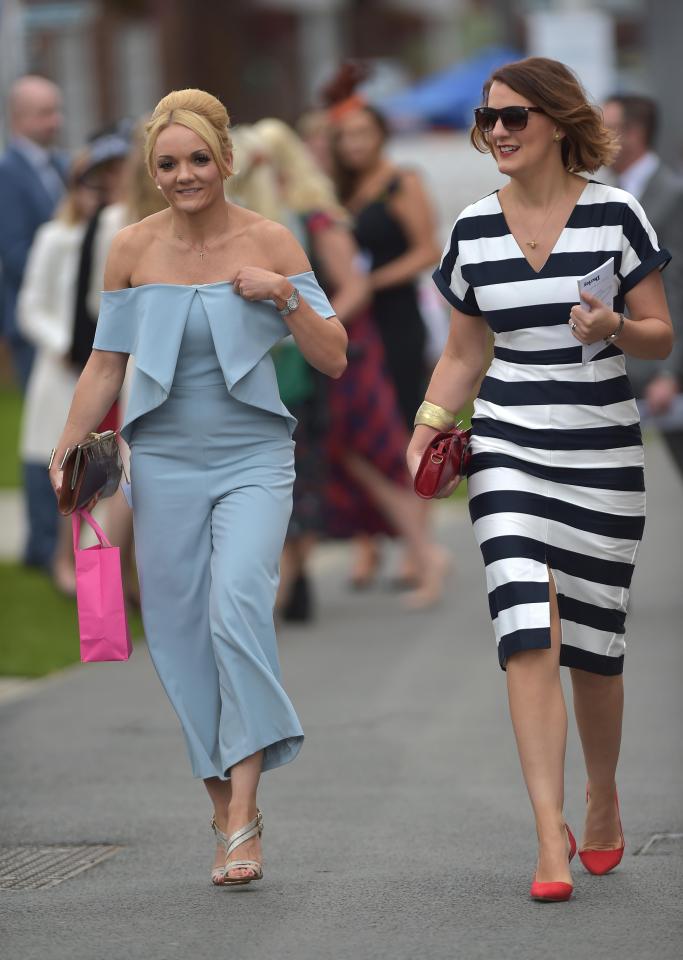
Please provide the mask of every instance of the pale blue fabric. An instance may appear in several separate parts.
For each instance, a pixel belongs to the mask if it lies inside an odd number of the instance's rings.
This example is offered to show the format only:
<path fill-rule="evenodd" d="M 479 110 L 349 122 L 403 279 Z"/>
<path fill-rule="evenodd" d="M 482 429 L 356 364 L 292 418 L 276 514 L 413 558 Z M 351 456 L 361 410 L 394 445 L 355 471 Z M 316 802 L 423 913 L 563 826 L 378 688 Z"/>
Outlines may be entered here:
<path fill-rule="evenodd" d="M 236 400 L 287 417 L 291 436 L 297 423 L 280 399 L 275 372 L 269 350 L 290 332 L 271 301 L 249 302 L 234 293 L 231 282 L 199 285 L 150 284 L 103 293 L 93 349 L 127 353 L 135 357 L 136 365 L 130 397 L 121 434 L 129 442 L 132 422 L 164 402 L 170 391 L 186 320 L 195 292 L 199 294 L 208 318 L 216 353 L 229 391 Z M 322 316 L 328 318 L 335 312 L 317 282 L 313 271 L 288 277 L 308 304 Z"/>
<path fill-rule="evenodd" d="M 259 750 L 264 750 L 264 771 L 294 760 L 304 739 L 300 722 L 282 686 L 272 614 L 279 574 L 279 559 L 290 515 L 294 467 L 293 418 L 280 401 L 269 349 L 289 332 L 272 303 L 250 303 L 235 295 L 229 283 L 189 286 L 157 284 L 104 294 L 94 348 L 131 353 L 136 357 L 136 373 L 124 432 L 131 446 L 131 477 L 136 549 L 145 632 L 152 660 L 182 725 L 195 777 L 229 777 L 231 766 Z M 334 313 L 311 272 L 291 278 L 311 306 L 326 317 Z"/>

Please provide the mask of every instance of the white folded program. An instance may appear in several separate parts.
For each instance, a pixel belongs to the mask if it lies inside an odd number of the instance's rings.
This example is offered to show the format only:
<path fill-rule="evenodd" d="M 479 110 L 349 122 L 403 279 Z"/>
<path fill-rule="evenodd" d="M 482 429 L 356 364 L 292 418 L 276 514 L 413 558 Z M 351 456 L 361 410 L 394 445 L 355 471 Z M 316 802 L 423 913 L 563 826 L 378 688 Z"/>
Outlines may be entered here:
<path fill-rule="evenodd" d="M 595 270 L 578 279 L 577 283 L 578 287 L 579 299 L 585 291 L 597 298 L 612 310 L 615 291 L 614 257 L 611 257 Z M 601 339 L 591 345 L 583 345 L 582 352 L 582 363 L 586 363 L 605 348 L 605 341 Z M 582 306 L 590 310 L 587 303 L 582 300 Z"/>

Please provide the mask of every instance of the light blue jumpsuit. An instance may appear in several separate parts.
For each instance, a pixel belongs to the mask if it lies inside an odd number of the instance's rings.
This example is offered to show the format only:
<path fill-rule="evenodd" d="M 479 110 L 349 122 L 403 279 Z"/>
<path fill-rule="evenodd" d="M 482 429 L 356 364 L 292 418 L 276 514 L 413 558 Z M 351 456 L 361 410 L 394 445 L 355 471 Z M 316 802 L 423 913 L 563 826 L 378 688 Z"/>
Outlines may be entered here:
<path fill-rule="evenodd" d="M 154 664 L 185 733 L 194 776 L 229 778 L 231 766 L 263 748 L 265 771 L 293 760 L 301 748 L 304 732 L 281 684 L 273 617 L 281 551 L 290 515 L 294 465 L 292 433 L 296 423 L 281 402 L 269 349 L 289 332 L 272 302 L 249 303 L 236 295 L 228 282 L 200 285 L 151 284 L 103 294 L 94 348 L 132 354 L 135 358 L 135 374 L 122 434 L 131 446 L 131 474 L 136 550 L 145 634 Z M 334 313 L 311 272 L 290 277 L 308 303 L 325 318 Z"/>

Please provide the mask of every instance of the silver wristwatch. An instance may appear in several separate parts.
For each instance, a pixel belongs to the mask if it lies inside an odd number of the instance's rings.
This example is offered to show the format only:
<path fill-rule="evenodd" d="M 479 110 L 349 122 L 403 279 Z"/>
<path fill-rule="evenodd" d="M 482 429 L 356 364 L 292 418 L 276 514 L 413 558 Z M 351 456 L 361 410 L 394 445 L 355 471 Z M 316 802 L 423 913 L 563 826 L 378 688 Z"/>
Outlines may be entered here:
<path fill-rule="evenodd" d="M 295 287 L 289 297 L 285 301 L 285 306 L 278 311 L 283 318 L 295 311 L 299 307 L 300 301 L 300 295 L 298 289 Z"/>

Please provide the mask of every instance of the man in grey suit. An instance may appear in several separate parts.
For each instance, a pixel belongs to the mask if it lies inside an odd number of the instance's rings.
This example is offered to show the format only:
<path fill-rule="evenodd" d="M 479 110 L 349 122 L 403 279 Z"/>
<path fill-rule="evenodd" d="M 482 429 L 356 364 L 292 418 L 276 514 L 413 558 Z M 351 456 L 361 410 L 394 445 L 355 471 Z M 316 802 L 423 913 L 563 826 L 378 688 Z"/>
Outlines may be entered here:
<path fill-rule="evenodd" d="M 672 255 L 672 261 L 662 274 L 676 338 L 672 354 L 664 361 L 638 359 L 627 356 L 627 371 L 637 397 L 643 399 L 646 415 L 669 415 L 669 423 L 662 433 L 679 470 L 683 477 L 683 415 L 679 424 L 671 414 L 672 408 L 683 386 L 683 178 L 664 165 L 653 149 L 656 138 L 658 122 L 658 109 L 655 101 L 648 97 L 628 94 L 618 94 L 608 98 L 603 107 L 604 121 L 620 138 L 621 150 L 612 168 L 618 177 L 618 185 L 638 199 L 657 234 L 660 246 L 667 248 Z"/>
<path fill-rule="evenodd" d="M 62 125 L 62 98 L 58 87 L 47 79 L 37 76 L 23 76 L 11 88 L 8 102 L 11 136 L 6 152 L 0 159 L 0 262 L 2 266 L 3 322 L 2 333 L 9 345 L 16 373 L 22 388 L 26 388 L 33 357 L 33 348 L 21 335 L 17 328 L 15 315 L 17 298 L 30 248 L 35 232 L 41 224 L 50 219 L 64 191 L 67 164 L 63 155 L 53 149 Z"/>

